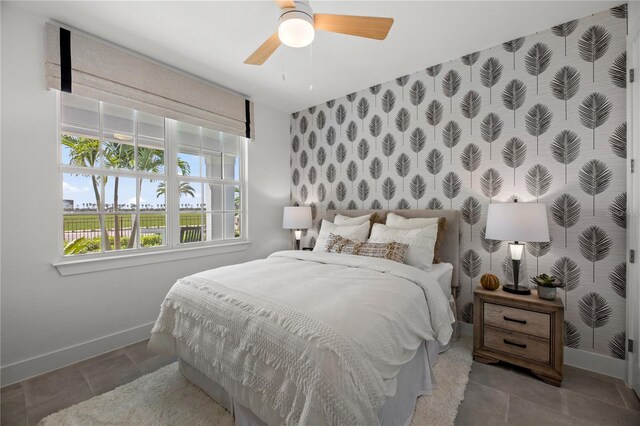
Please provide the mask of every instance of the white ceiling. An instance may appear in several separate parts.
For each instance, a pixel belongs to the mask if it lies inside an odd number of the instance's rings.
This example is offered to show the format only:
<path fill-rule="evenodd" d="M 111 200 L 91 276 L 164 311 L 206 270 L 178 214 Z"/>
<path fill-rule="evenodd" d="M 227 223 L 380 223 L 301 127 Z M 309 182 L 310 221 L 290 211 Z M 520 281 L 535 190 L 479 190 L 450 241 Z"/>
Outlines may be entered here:
<path fill-rule="evenodd" d="M 310 1 L 315 13 L 328 13 L 393 17 L 395 22 L 386 40 L 379 41 L 322 32 L 317 33 L 313 45 L 313 66 L 310 70 L 309 48 L 294 49 L 283 46 L 261 67 L 242 64 L 245 58 L 276 30 L 279 10 L 272 0 L 259 1 L 157 2 L 21 2 L 20 7 L 36 12 L 118 44 L 287 112 L 293 112 L 399 76 L 479 50 L 614 6 L 621 1 L 383 1 Z"/>

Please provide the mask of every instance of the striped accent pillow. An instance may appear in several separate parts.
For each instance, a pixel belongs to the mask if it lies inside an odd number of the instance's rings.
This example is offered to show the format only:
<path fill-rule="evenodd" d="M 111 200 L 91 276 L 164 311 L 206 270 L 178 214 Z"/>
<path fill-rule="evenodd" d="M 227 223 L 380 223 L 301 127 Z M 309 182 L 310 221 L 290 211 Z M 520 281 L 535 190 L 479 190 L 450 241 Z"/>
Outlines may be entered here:
<path fill-rule="evenodd" d="M 324 252 L 349 254 L 369 257 L 382 258 L 398 262 L 403 263 L 409 248 L 407 244 L 395 242 L 378 243 L 358 242 L 347 239 L 341 236 L 330 233 L 325 246 Z"/>

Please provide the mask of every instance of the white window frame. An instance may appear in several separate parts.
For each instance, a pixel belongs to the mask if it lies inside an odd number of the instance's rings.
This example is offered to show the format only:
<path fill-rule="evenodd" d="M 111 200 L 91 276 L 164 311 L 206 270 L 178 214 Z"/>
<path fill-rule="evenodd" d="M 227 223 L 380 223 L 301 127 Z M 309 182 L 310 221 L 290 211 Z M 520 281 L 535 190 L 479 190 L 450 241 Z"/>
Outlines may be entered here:
<path fill-rule="evenodd" d="M 183 259 L 242 251 L 247 250 L 250 245 L 248 223 L 248 205 L 247 158 L 248 140 L 240 137 L 239 149 L 240 165 L 240 180 L 231 180 L 194 176 L 182 176 L 177 172 L 178 146 L 178 121 L 165 117 L 165 157 L 164 174 L 101 167 L 89 168 L 62 164 L 61 138 L 63 133 L 61 112 L 62 106 L 62 95 L 57 91 L 57 146 L 58 184 L 59 191 L 58 202 L 58 231 L 57 235 L 58 258 L 53 264 L 62 275 L 69 275 Z M 136 247 L 131 249 L 104 251 L 106 241 L 102 241 L 102 252 L 64 256 L 64 206 L 63 183 L 65 174 L 86 174 L 90 169 L 93 175 L 116 176 L 139 179 L 151 179 L 164 180 L 166 184 L 165 202 L 166 208 L 165 245 L 147 248 Z M 222 184 L 224 198 L 224 185 L 240 186 L 240 238 L 225 239 L 226 228 L 224 200 L 222 213 L 222 239 L 218 240 L 184 243 L 180 243 L 180 197 L 178 186 L 181 181 Z M 102 105 L 108 103 L 100 102 L 99 112 L 100 124 L 98 139 L 102 141 L 103 133 L 102 124 L 103 118 Z M 135 212 L 123 212 L 137 215 L 140 224 L 144 215 L 140 209 L 140 203 L 136 203 Z M 138 141 L 137 116 L 138 111 L 134 110 L 135 127 L 134 138 Z M 103 216 L 112 214 L 98 208 L 95 214 Z M 201 206 L 202 220 L 206 222 L 207 211 Z M 136 239 L 140 244 L 141 228 L 138 227 Z M 140 198 L 139 189 L 136 184 L 136 199 Z M 103 204 L 105 187 L 101 186 Z M 224 170 L 224 160 L 221 154 L 222 168 Z M 138 149 L 134 153 L 137 162 Z M 220 154 L 224 152 L 223 146 Z"/>

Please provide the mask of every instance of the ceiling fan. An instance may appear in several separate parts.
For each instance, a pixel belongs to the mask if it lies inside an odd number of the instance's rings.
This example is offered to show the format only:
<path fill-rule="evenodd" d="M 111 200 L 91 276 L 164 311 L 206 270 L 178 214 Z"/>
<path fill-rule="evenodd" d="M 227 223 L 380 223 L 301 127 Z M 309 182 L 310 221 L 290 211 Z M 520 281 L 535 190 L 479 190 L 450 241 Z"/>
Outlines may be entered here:
<path fill-rule="evenodd" d="M 282 43 L 291 47 L 303 47 L 308 45 L 314 40 L 315 30 L 319 30 L 380 40 L 385 39 L 394 21 L 390 18 L 325 14 L 314 14 L 308 1 L 296 0 L 275 0 L 282 11 L 279 19 L 278 30 L 272 35 L 255 51 L 244 61 L 245 64 L 256 65 L 261 65 L 269 58 Z"/>

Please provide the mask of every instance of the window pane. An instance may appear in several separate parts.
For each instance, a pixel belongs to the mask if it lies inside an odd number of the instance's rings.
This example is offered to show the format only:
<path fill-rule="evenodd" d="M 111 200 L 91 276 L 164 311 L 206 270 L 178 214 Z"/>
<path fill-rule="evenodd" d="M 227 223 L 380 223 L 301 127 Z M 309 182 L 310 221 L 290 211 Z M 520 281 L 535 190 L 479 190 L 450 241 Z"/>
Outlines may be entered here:
<path fill-rule="evenodd" d="M 138 215 L 130 212 L 119 212 L 117 213 L 105 215 L 105 226 L 109 241 L 109 250 L 121 250 L 137 248 L 138 230 L 139 230 Z"/>
<path fill-rule="evenodd" d="M 109 238 L 109 250 L 116 250 L 136 248 L 135 243 L 137 236 L 137 226 L 136 219 L 137 215 L 133 213 L 124 211 L 121 211 L 110 214 L 105 214 L 104 218 L 105 222 L 105 228 Z M 130 243 L 131 239 L 134 242 Z"/>
<path fill-rule="evenodd" d="M 97 138 L 92 138 L 86 135 L 73 135 L 64 133 L 61 137 L 61 144 L 62 150 L 61 163 L 65 165 L 71 165 L 81 167 L 95 167 L 99 166 L 99 161 L 100 155 L 99 150 L 100 144 Z"/>
<path fill-rule="evenodd" d="M 107 140 L 103 141 L 102 147 L 104 162 L 104 167 L 109 168 L 127 170 L 132 170 L 134 166 L 134 145 L 133 138 L 130 137 L 128 141 L 120 140 Z"/>
<path fill-rule="evenodd" d="M 240 157 L 224 154 L 223 156 L 224 168 L 223 179 L 232 180 L 240 180 Z"/>
<path fill-rule="evenodd" d="M 122 137 L 132 136 L 134 133 L 134 111 L 130 109 L 106 103 L 102 103 L 103 125 L 103 129 L 105 132 L 112 133 L 115 138 L 119 139 Z"/>
<path fill-rule="evenodd" d="M 160 180 L 142 179 L 140 186 L 140 210 L 147 212 L 166 212 L 166 181 Z"/>
<path fill-rule="evenodd" d="M 240 231 L 241 230 L 240 225 L 240 213 L 225 213 L 225 239 L 239 238 L 241 234 Z"/>
<path fill-rule="evenodd" d="M 239 141 L 240 141 L 239 137 L 231 135 L 225 134 L 224 137 L 224 152 L 232 154 L 236 154 L 239 155 L 240 153 L 240 145 Z"/>
<path fill-rule="evenodd" d="M 206 240 L 209 241 L 223 240 L 223 213 L 206 213 L 206 224 L 205 228 L 206 232 Z"/>
<path fill-rule="evenodd" d="M 103 178 L 104 184 L 104 193 L 105 223 L 105 227 L 109 240 L 109 249 L 116 250 L 136 248 L 137 230 L 136 216 L 135 212 L 137 203 L 136 192 L 136 179 L 132 178 L 117 176 L 107 176 Z"/>
<path fill-rule="evenodd" d="M 145 214 L 141 216 L 140 239 L 140 248 L 151 248 L 159 246 L 166 245 L 166 214 Z"/>
<path fill-rule="evenodd" d="M 180 210 L 185 211 L 202 210 L 202 184 L 198 182 L 186 182 L 184 181 L 179 183 L 180 199 Z"/>
<path fill-rule="evenodd" d="M 152 173 L 164 173 L 165 168 L 164 143 L 163 141 L 155 141 L 147 139 L 140 139 L 138 142 L 137 170 L 140 171 Z"/>
<path fill-rule="evenodd" d="M 177 125 L 178 137 L 178 141 L 180 145 L 193 147 L 198 148 L 200 147 L 200 127 L 181 122 L 178 122 Z"/>
<path fill-rule="evenodd" d="M 72 207 L 72 211 L 76 213 L 93 212 L 97 212 L 100 199 L 100 176 L 86 176 L 71 174 L 63 174 L 63 203 L 67 211 L 66 206 Z M 96 191 L 98 194 L 96 197 Z"/>
<path fill-rule="evenodd" d="M 205 209 L 213 211 L 219 211 L 223 210 L 222 184 L 204 184 L 204 197 Z"/>
<path fill-rule="evenodd" d="M 202 127 L 202 147 L 207 150 L 214 151 L 222 151 L 222 145 L 221 141 L 223 136 L 223 132 L 216 131 Z"/>
<path fill-rule="evenodd" d="M 105 200 L 104 200 L 105 212 L 131 212 L 135 211 L 137 205 L 136 186 L 136 179 L 127 177 L 115 176 L 105 176 L 104 181 L 105 186 L 104 191 Z"/>
<path fill-rule="evenodd" d="M 220 152 L 205 151 L 203 152 L 204 164 L 205 167 L 204 172 L 204 176 L 210 178 L 214 178 L 218 179 L 222 178 L 222 160 Z"/>
<path fill-rule="evenodd" d="M 61 121 L 66 124 L 75 125 L 81 128 L 98 130 L 99 126 L 99 102 L 91 99 L 63 92 L 61 92 Z"/>
<path fill-rule="evenodd" d="M 200 146 L 199 131 L 198 127 L 184 123 L 178 122 L 178 173 L 182 175 L 201 176 L 201 169 Z"/>
<path fill-rule="evenodd" d="M 97 253 L 101 251 L 101 242 L 100 219 L 98 215 L 82 214 L 63 215 L 63 233 L 64 255 L 72 255 L 92 253 Z"/>
<path fill-rule="evenodd" d="M 203 223 L 202 218 L 204 214 L 194 212 L 190 213 L 180 213 L 180 231 L 179 238 L 180 243 L 190 243 L 202 241 L 203 237 L 202 227 Z"/>
<path fill-rule="evenodd" d="M 224 185 L 224 210 L 228 211 L 239 210 L 241 209 L 240 200 L 240 187 L 236 185 Z"/>
<path fill-rule="evenodd" d="M 139 137 L 143 137 L 151 139 L 164 140 L 165 128 L 165 118 L 149 114 L 142 112 L 138 112 L 137 118 L 138 122 L 138 126 L 137 131 Z"/>
<path fill-rule="evenodd" d="M 185 147 L 180 146 L 178 154 L 178 174 L 186 176 L 200 176 L 200 172 L 201 166 L 200 167 L 201 160 L 197 151 L 193 151 L 191 148 Z"/>

